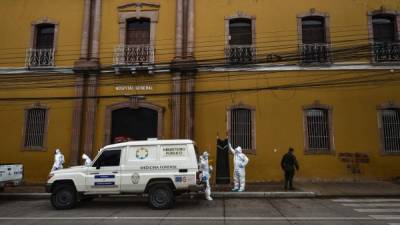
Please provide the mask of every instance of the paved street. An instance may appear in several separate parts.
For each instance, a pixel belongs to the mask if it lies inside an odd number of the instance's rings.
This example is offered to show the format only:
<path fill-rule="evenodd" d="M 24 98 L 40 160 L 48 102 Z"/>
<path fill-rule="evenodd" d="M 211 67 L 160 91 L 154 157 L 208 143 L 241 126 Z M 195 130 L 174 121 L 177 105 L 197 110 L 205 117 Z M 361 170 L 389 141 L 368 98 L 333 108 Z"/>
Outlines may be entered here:
<path fill-rule="evenodd" d="M 27 201 L 17 200 L 0 201 L 0 224 L 4 225 L 19 224 L 75 224 L 84 225 L 89 224 L 93 225 L 102 224 L 147 224 L 151 225 L 166 224 L 206 224 L 210 225 L 229 224 L 238 224 L 254 225 L 258 224 L 291 225 L 295 224 L 302 225 L 315 225 L 319 224 L 328 225 L 344 224 L 349 225 L 400 225 L 400 198 L 382 199 L 282 199 L 217 199 L 211 202 L 200 199 L 179 199 L 174 209 L 161 211 L 148 209 L 146 199 L 132 199 L 117 198 L 113 199 L 98 199 L 92 202 L 86 202 L 79 205 L 76 209 L 64 211 L 57 211 L 52 208 L 48 200 L 31 200 Z"/>

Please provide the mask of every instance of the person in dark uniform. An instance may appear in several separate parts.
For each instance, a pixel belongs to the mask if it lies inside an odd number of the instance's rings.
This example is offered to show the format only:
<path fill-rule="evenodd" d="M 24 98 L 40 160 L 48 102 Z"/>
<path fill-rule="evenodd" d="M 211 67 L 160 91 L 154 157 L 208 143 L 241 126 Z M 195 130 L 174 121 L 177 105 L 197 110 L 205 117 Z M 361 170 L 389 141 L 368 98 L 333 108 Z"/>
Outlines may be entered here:
<path fill-rule="evenodd" d="M 299 168 L 299 166 L 296 158 L 294 154 L 293 153 L 294 149 L 293 148 L 289 148 L 288 153 L 285 154 L 282 158 L 281 162 L 281 166 L 284 171 L 285 175 L 285 181 L 284 186 L 285 190 L 294 190 L 293 185 L 293 179 L 295 172 L 295 168 L 298 172 Z"/>

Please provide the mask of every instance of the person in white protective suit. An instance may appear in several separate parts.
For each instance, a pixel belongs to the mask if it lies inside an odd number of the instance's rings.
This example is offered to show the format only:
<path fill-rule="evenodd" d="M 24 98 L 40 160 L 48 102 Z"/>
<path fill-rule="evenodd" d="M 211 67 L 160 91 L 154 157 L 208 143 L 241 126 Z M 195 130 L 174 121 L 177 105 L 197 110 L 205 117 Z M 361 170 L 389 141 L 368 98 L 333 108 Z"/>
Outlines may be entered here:
<path fill-rule="evenodd" d="M 234 178 L 234 188 L 231 190 L 241 192 L 245 191 L 245 168 L 249 161 L 248 157 L 243 153 L 242 152 L 242 148 L 239 146 L 234 149 L 233 149 L 231 144 L 229 143 L 228 142 L 230 152 L 234 155 L 234 174 L 233 172 Z"/>
<path fill-rule="evenodd" d="M 212 168 L 209 164 L 208 157 L 209 155 L 207 151 L 206 151 L 199 157 L 200 159 L 200 163 L 199 165 L 201 173 L 201 177 L 202 181 L 204 181 L 206 185 L 205 191 L 205 195 L 206 199 L 210 201 L 213 200 L 211 196 L 211 191 L 210 182 L 209 182 L 211 174 Z"/>
<path fill-rule="evenodd" d="M 83 161 L 84 159 L 85 161 L 84 165 L 87 166 L 91 166 L 92 160 L 89 158 L 90 157 L 85 154 L 83 154 L 82 157 Z"/>
<path fill-rule="evenodd" d="M 60 149 L 56 149 L 55 152 L 54 159 L 54 163 L 51 171 L 53 171 L 58 170 L 63 168 L 64 159 L 64 155 L 61 153 Z"/>

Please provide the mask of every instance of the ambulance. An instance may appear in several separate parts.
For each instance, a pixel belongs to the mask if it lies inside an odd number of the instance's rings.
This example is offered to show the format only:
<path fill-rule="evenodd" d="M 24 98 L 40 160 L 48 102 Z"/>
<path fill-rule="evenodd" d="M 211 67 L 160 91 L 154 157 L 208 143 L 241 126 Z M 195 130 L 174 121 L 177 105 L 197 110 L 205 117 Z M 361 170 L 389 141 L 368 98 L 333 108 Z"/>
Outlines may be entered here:
<path fill-rule="evenodd" d="M 91 165 L 87 166 L 77 166 L 50 172 L 46 187 L 47 192 L 51 193 L 51 204 L 56 209 L 70 209 L 75 207 L 78 202 L 106 195 L 145 194 L 148 198 L 149 205 L 153 208 L 158 209 L 167 209 L 173 207 L 175 200 L 175 196 L 187 192 L 197 192 L 203 188 L 198 178 L 198 166 L 197 155 L 194 142 L 190 140 L 162 140 L 150 139 L 145 141 L 133 141 L 109 145 L 99 150 Z"/>

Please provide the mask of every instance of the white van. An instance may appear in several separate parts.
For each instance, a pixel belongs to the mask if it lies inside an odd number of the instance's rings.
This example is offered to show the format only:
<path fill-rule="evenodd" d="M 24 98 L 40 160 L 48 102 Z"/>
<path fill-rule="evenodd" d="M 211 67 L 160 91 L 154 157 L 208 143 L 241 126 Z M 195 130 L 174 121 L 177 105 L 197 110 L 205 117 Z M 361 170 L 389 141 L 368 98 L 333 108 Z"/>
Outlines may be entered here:
<path fill-rule="evenodd" d="M 0 192 L 6 186 L 17 186 L 22 184 L 23 182 L 23 165 L 21 164 L 0 164 Z"/>
<path fill-rule="evenodd" d="M 78 166 L 51 172 L 46 186 L 46 191 L 51 193 L 51 202 L 54 208 L 59 209 L 69 209 L 75 207 L 76 203 L 83 200 L 88 199 L 101 195 L 143 193 L 148 194 L 149 203 L 153 208 L 160 209 L 172 208 L 175 200 L 175 195 L 184 192 L 196 191 L 202 188 L 197 178 L 198 168 L 197 157 L 193 141 L 189 140 L 149 140 L 145 141 L 134 141 L 109 145 L 101 149 L 93 161 L 92 166 Z"/>

